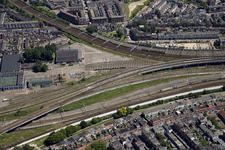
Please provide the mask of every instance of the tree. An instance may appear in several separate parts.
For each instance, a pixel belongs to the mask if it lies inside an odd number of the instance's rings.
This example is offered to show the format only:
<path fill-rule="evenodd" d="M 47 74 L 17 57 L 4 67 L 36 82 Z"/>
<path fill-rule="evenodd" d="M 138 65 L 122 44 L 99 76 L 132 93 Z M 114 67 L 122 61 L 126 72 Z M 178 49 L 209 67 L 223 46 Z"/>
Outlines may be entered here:
<path fill-rule="evenodd" d="M 52 51 L 50 52 L 56 53 L 57 47 L 55 43 L 50 44 L 52 45 L 49 44 L 45 46 L 45 49 L 48 51 Z"/>
<path fill-rule="evenodd" d="M 141 107 L 139 105 L 134 108 L 136 110 L 137 110 L 141 109 Z"/>
<path fill-rule="evenodd" d="M 36 61 L 35 70 L 36 72 L 40 72 L 42 68 L 42 62 L 39 60 Z"/>
<path fill-rule="evenodd" d="M 210 26 L 209 21 L 206 21 L 205 23 L 206 27 L 209 27 Z"/>
<path fill-rule="evenodd" d="M 15 147 L 14 150 L 34 150 L 34 147 L 31 146 L 27 144 L 24 145 L 20 147 Z"/>
<path fill-rule="evenodd" d="M 131 114 L 135 111 L 133 110 L 135 109 L 127 107 L 126 110 L 127 110 L 127 114 Z"/>
<path fill-rule="evenodd" d="M 36 60 L 39 59 L 40 59 L 41 55 L 41 52 L 37 49 L 39 48 L 36 48 L 32 50 L 32 58 Z"/>
<path fill-rule="evenodd" d="M 158 9 L 155 11 L 155 13 L 157 16 L 157 18 L 160 18 L 161 17 L 160 12 Z"/>
<path fill-rule="evenodd" d="M 124 34 L 124 30 L 122 28 L 118 28 L 117 33 L 118 37 L 122 37 Z"/>
<path fill-rule="evenodd" d="M 67 126 L 65 129 L 67 137 L 68 137 L 74 133 L 75 131 L 74 130 L 74 126 Z"/>
<path fill-rule="evenodd" d="M 52 53 L 52 57 L 54 61 L 55 58 L 55 53 Z"/>
<path fill-rule="evenodd" d="M 24 51 L 23 56 L 26 60 L 26 62 L 30 62 L 32 59 L 32 50 L 30 49 L 25 49 L 25 53 Z"/>
<path fill-rule="evenodd" d="M 153 26 L 151 26 L 151 32 L 154 33 L 156 32 L 156 28 L 153 24 Z"/>
<path fill-rule="evenodd" d="M 20 56 L 19 61 L 22 65 L 24 63 L 24 59 L 21 57 Z"/>
<path fill-rule="evenodd" d="M 126 116 L 127 112 L 126 108 L 124 107 L 122 107 L 122 108 L 118 110 L 118 113 L 120 117 L 125 116 Z"/>
<path fill-rule="evenodd" d="M 96 142 L 94 142 L 90 145 L 85 148 L 85 150 L 107 150 L 106 142 L 101 140 L 100 140 Z"/>
<path fill-rule="evenodd" d="M 223 85 L 223 87 L 222 88 L 224 92 L 225 90 L 225 85 Z"/>
<path fill-rule="evenodd" d="M 92 27 L 90 27 L 86 28 L 86 29 L 88 33 L 93 34 L 94 32 L 98 32 L 96 31 L 98 30 Z"/>
<path fill-rule="evenodd" d="M 87 125 L 88 127 L 87 122 L 83 121 L 80 123 L 80 125 L 82 129 L 87 127 Z"/>
<path fill-rule="evenodd" d="M 208 5 L 207 4 L 205 1 L 201 3 L 201 6 L 205 7 L 204 8 Z"/>
<path fill-rule="evenodd" d="M 99 122 L 99 119 L 97 118 L 93 118 L 91 122 L 91 123 L 95 124 Z"/>
<path fill-rule="evenodd" d="M 144 32 L 148 32 L 148 28 L 146 24 L 143 29 Z"/>
<path fill-rule="evenodd" d="M 45 63 L 43 66 L 42 64 L 41 70 L 42 72 L 46 72 L 48 69 L 48 67 Z"/>
<path fill-rule="evenodd" d="M 66 138 L 66 135 L 65 135 L 61 132 L 58 131 L 58 132 L 53 133 L 49 135 L 49 137 L 45 140 L 45 144 L 47 145 L 51 145 L 59 142 Z"/>
<path fill-rule="evenodd" d="M 161 12 L 157 9 L 156 11 L 155 11 L 156 16 L 157 15 Z"/>
<path fill-rule="evenodd" d="M 115 119 L 118 119 L 120 116 L 116 113 L 111 116 Z"/>
<path fill-rule="evenodd" d="M 206 117 L 207 116 L 207 112 L 205 111 L 204 110 L 203 116 Z"/>
<path fill-rule="evenodd" d="M 61 129 L 61 130 L 58 131 L 62 133 L 65 135 L 67 134 L 65 129 Z"/>
<path fill-rule="evenodd" d="M 156 136 L 157 139 L 160 140 L 164 139 L 165 138 L 161 133 L 157 133 Z"/>

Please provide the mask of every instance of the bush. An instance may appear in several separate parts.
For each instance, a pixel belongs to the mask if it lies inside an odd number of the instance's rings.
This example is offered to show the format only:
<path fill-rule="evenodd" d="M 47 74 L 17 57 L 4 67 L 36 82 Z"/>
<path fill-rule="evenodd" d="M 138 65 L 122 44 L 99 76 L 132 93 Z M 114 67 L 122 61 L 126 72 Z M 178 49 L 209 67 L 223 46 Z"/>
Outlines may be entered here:
<path fill-rule="evenodd" d="M 16 147 L 18 146 L 14 147 L 14 149 L 12 150 L 34 150 L 36 148 L 29 146 L 31 145 L 26 144 L 20 147 Z"/>
<path fill-rule="evenodd" d="M 80 123 L 80 125 L 82 129 L 87 127 L 88 126 L 87 122 L 83 121 Z"/>
<path fill-rule="evenodd" d="M 98 31 L 98 29 L 91 27 L 87 27 L 86 29 L 88 33 L 93 34 L 93 33 Z"/>
<path fill-rule="evenodd" d="M 54 133 L 53 133 L 49 135 L 49 136 L 45 141 L 45 145 L 51 145 L 59 142 L 66 138 L 66 135 L 62 133 L 64 132 L 60 131 L 62 132 L 59 131 Z"/>
<path fill-rule="evenodd" d="M 165 138 L 161 133 L 157 133 L 156 136 L 156 138 L 160 141 L 164 139 Z"/>
<path fill-rule="evenodd" d="M 18 111 L 13 115 L 17 117 L 22 116 L 28 115 L 30 112 L 29 110 L 25 111 L 18 110 Z"/>

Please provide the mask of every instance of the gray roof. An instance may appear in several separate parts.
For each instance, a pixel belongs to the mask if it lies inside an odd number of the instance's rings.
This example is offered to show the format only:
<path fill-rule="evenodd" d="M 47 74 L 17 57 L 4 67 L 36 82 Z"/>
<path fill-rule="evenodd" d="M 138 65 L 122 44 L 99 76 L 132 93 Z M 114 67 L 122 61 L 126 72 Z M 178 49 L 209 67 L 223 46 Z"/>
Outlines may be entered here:
<path fill-rule="evenodd" d="M 20 56 L 21 58 L 21 54 L 12 54 L 8 55 L 3 55 L 1 66 L 1 72 L 7 72 L 20 71 L 21 67 L 21 63 L 19 61 Z"/>

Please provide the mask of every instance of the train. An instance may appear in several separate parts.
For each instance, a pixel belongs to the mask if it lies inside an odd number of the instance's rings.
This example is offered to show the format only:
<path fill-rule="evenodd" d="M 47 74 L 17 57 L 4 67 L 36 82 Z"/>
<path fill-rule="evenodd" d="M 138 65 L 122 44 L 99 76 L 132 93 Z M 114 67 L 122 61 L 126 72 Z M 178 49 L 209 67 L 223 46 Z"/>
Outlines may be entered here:
<path fill-rule="evenodd" d="M 167 88 L 160 90 L 160 94 L 161 93 L 172 90 L 179 88 L 185 87 L 189 85 L 199 84 L 200 83 L 213 81 L 218 80 L 225 79 L 225 76 L 223 77 L 214 78 L 201 80 L 199 81 L 191 82 L 184 84 L 172 87 Z"/>

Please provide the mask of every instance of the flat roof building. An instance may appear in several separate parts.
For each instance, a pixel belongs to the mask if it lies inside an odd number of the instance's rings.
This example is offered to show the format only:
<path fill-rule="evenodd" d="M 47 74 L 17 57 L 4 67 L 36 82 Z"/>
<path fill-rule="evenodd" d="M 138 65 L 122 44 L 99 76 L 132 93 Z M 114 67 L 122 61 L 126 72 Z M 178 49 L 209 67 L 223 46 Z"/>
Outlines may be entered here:
<path fill-rule="evenodd" d="M 21 71 L 21 64 L 19 61 L 20 56 L 21 58 L 21 54 L 11 54 L 9 55 L 3 55 L 3 57 L 1 63 L 0 81 L 0 91 L 15 89 L 23 89 L 24 87 L 24 73 L 25 72 Z"/>
<path fill-rule="evenodd" d="M 56 56 L 56 63 L 61 63 L 65 62 L 70 63 L 74 63 L 81 62 L 82 60 L 82 50 L 74 49 L 69 49 L 65 50 L 59 50 L 55 53 L 57 53 Z"/>
<path fill-rule="evenodd" d="M 19 59 L 21 56 L 21 54 L 13 54 L 9 55 L 3 55 L 1 66 L 1 72 L 13 72 L 20 71 L 21 65 L 20 61 L 19 63 Z"/>

